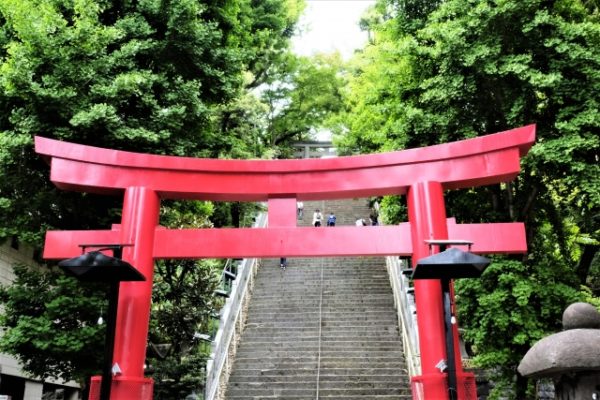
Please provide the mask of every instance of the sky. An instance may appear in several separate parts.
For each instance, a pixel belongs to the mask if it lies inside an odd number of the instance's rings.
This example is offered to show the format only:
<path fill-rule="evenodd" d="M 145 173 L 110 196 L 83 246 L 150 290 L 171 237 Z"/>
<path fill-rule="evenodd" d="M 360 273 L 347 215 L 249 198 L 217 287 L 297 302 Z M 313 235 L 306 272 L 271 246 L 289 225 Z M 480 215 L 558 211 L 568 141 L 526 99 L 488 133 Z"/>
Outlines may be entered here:
<path fill-rule="evenodd" d="M 293 50 L 296 54 L 308 56 L 317 52 L 331 52 L 338 50 L 346 60 L 350 57 L 354 50 L 363 46 L 367 40 L 367 33 L 360 30 L 358 23 L 361 15 L 368 6 L 374 4 L 374 0 L 307 0 L 307 6 L 303 15 L 300 20 L 300 27 L 303 32 L 292 39 Z"/>

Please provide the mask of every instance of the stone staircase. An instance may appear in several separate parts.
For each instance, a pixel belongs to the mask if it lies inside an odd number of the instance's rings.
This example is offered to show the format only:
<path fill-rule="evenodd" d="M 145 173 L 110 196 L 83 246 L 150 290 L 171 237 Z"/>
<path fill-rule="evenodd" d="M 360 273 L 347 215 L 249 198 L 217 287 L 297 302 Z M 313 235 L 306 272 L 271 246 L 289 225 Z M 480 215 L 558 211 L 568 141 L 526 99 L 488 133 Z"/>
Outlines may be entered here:
<path fill-rule="evenodd" d="M 334 200 L 326 201 L 304 202 L 304 218 L 298 221 L 298 226 L 310 226 L 313 214 L 316 209 L 320 209 L 323 215 L 323 225 L 326 225 L 327 218 L 330 212 L 333 212 L 337 218 L 337 225 L 354 225 L 357 219 L 362 218 L 368 223 L 371 211 L 369 207 L 366 199 L 353 199 L 349 200 Z"/>
<path fill-rule="evenodd" d="M 225 400 L 276 399 L 411 399 L 409 386 L 390 285 L 382 258 L 363 257 L 359 258 L 290 258 L 285 271 L 280 269 L 278 259 L 264 260 L 257 274 L 246 323 L 236 355 L 225 395 Z M 352 225 L 358 217 L 368 217 L 369 210 L 364 199 L 356 200 L 305 203 L 305 217 L 299 224 L 309 225 L 314 208 L 320 208 L 324 215 L 332 211 L 337 215 L 338 225 Z"/>

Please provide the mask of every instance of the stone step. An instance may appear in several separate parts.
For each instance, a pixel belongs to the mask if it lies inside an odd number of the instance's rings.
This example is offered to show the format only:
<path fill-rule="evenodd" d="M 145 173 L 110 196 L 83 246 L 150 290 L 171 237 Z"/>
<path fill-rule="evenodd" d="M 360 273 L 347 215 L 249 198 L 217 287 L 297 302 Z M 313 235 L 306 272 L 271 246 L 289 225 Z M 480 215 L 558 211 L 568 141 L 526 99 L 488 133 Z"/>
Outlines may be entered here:
<path fill-rule="evenodd" d="M 284 271 L 277 264 L 266 266 L 263 264 L 259 273 L 263 276 L 270 278 L 256 283 L 255 287 L 258 288 L 271 285 L 273 283 L 292 283 L 298 281 L 304 276 L 308 281 L 325 285 L 334 285 L 344 283 L 357 283 L 364 279 L 372 280 L 384 283 L 389 281 L 387 274 L 380 269 L 380 264 L 384 263 L 385 259 L 376 260 L 378 265 L 370 266 L 360 265 L 326 266 L 308 269 L 300 266 L 295 266 L 288 260 L 288 265 Z M 332 279 L 325 281 L 321 281 L 320 277 Z"/>
<path fill-rule="evenodd" d="M 403 358 L 403 352 L 398 350 L 393 351 L 385 350 L 358 350 L 354 351 L 348 350 L 325 350 L 321 349 L 320 356 L 323 359 L 330 359 L 346 357 L 351 358 L 361 358 L 370 359 L 376 357 L 382 360 L 393 358 Z M 236 359 L 254 359 L 258 358 L 269 359 L 291 359 L 296 358 L 300 359 L 305 356 L 318 357 L 318 349 L 311 351 L 297 350 L 293 351 L 275 351 L 255 350 L 239 351 L 236 355 Z"/>
<path fill-rule="evenodd" d="M 271 290 L 263 297 L 263 301 L 270 300 L 276 303 L 280 301 L 290 302 L 311 299 L 323 299 L 324 302 L 330 300 L 339 302 L 343 300 L 348 301 L 368 301 L 372 298 L 382 297 L 390 292 L 390 288 L 370 288 L 335 290 L 326 289 L 321 292 L 319 288 L 313 291 L 302 286 L 294 290 Z M 295 294 L 299 290 L 303 290 L 302 294 Z M 360 296 L 362 298 L 357 298 L 356 296 Z"/>
<path fill-rule="evenodd" d="M 331 296 L 336 297 L 340 295 L 359 292 L 368 295 L 371 293 L 374 294 L 381 295 L 389 293 L 390 288 L 387 286 L 383 287 L 382 285 L 374 286 L 364 286 L 332 288 L 330 287 L 322 287 L 318 285 L 302 284 L 298 284 L 296 285 L 287 285 L 275 286 L 267 288 L 263 288 L 261 292 L 265 295 L 265 298 L 287 297 L 289 295 L 297 296 L 298 298 L 311 297 L 317 296 L 317 298 Z"/>
<path fill-rule="evenodd" d="M 288 315 L 288 319 L 274 317 L 264 318 L 259 322 L 251 323 L 247 323 L 245 327 L 250 333 L 259 330 L 272 329 L 293 330 L 297 328 L 299 330 L 312 330 L 316 329 L 327 330 L 333 330 L 337 328 L 347 330 L 353 330 L 355 327 L 357 331 L 368 329 L 386 329 L 397 330 L 398 326 L 392 318 L 382 318 L 382 320 L 358 318 L 352 317 L 352 313 L 340 313 L 320 318 L 303 318 L 300 316 Z"/>
<path fill-rule="evenodd" d="M 384 335 L 367 334 L 363 335 L 355 335 L 347 333 L 339 336 L 334 334 L 327 336 L 325 335 L 321 336 L 321 342 L 352 341 L 380 341 L 382 342 L 387 341 L 395 343 L 399 341 L 390 339 Z M 311 335 L 307 334 L 302 336 L 288 336 L 280 334 L 276 335 L 273 335 L 259 335 L 247 336 L 248 342 L 263 342 L 271 339 L 275 341 L 287 342 L 296 341 L 318 341 L 319 337 L 317 333 Z"/>
<path fill-rule="evenodd" d="M 336 322 L 347 327 L 353 326 L 347 322 L 351 322 L 355 325 L 365 325 L 379 323 L 383 325 L 388 325 L 393 324 L 395 315 L 390 315 L 386 313 L 379 315 L 375 313 L 371 313 L 367 315 L 353 316 L 349 313 L 323 313 L 320 317 L 318 312 L 313 313 L 294 313 L 260 314 L 260 319 L 256 322 L 250 322 L 246 324 L 249 328 L 260 326 L 260 324 L 276 322 L 284 323 L 286 322 L 293 326 L 297 326 L 297 322 L 312 321 L 317 323 L 320 321 L 325 326 Z"/>
<path fill-rule="evenodd" d="M 394 325 L 394 321 L 390 318 L 379 321 L 373 319 L 367 320 L 357 320 L 350 317 L 345 318 L 342 316 L 324 318 L 320 321 L 316 318 L 306 318 L 289 316 L 289 319 L 277 318 L 263 318 L 261 322 L 251 323 L 245 325 L 250 335 L 260 331 L 277 330 L 283 331 L 287 334 L 293 334 L 294 332 L 315 331 L 318 333 L 319 329 L 324 332 L 328 332 L 337 329 L 335 328 L 352 331 L 355 327 L 358 332 L 371 329 L 376 331 L 386 330 L 390 332 L 397 331 L 398 327 Z"/>
<path fill-rule="evenodd" d="M 321 277 L 326 278 L 322 283 L 328 285 L 335 285 L 347 279 L 354 281 L 362 279 L 375 279 L 383 282 L 387 281 L 386 277 L 380 274 L 377 268 L 363 265 L 351 266 L 344 266 L 334 267 L 324 266 L 309 270 L 297 267 L 290 266 L 289 261 L 285 271 L 278 266 L 265 267 L 258 273 L 266 279 L 260 282 L 257 287 L 261 287 L 279 284 L 293 283 L 298 281 L 303 278 L 312 283 L 321 283 Z M 384 263 L 385 259 L 381 259 L 378 263 Z"/>
<path fill-rule="evenodd" d="M 321 342 L 321 349 L 331 351 L 335 350 L 344 351 L 352 350 L 363 351 L 402 351 L 402 345 L 396 341 L 388 341 L 384 342 L 378 341 L 361 342 L 349 341 L 330 341 L 326 342 Z M 248 341 L 240 344 L 237 352 L 250 351 L 257 351 L 258 348 L 262 351 L 317 351 L 319 347 L 319 341 L 309 342 L 300 341 L 296 342 L 275 342 L 271 341 L 259 342 L 252 342 Z"/>
<path fill-rule="evenodd" d="M 289 322 L 282 323 L 276 321 L 274 322 L 266 322 L 246 327 L 249 333 L 256 334 L 261 334 L 280 333 L 290 335 L 310 333 L 327 333 L 339 331 L 344 332 L 350 331 L 355 332 L 370 332 L 374 331 L 379 332 L 393 332 L 399 328 L 390 323 L 385 325 L 381 323 L 373 324 L 363 324 L 359 325 L 350 320 L 348 324 L 340 324 L 338 323 L 330 325 L 326 323 L 319 324 L 317 320 L 309 324 L 307 321 Z"/>
<path fill-rule="evenodd" d="M 360 314 L 373 311 L 380 312 L 388 312 L 393 305 L 393 302 L 387 301 L 379 301 L 369 303 L 365 302 L 358 304 L 349 304 L 344 302 L 336 304 L 329 303 L 320 305 L 316 302 L 305 302 L 304 305 L 300 304 L 282 304 L 275 306 L 261 306 L 259 307 L 255 306 L 249 307 L 248 312 L 259 314 L 273 314 L 274 312 L 289 313 L 298 313 L 306 311 L 308 309 L 312 310 L 321 308 L 322 311 L 348 313 L 358 313 Z"/>
<path fill-rule="evenodd" d="M 328 283 L 321 281 L 321 273 L 312 275 L 302 271 L 294 271 L 287 267 L 285 271 L 279 268 L 271 274 L 260 274 L 266 281 L 255 287 L 255 290 L 275 287 L 280 288 L 297 288 L 297 286 L 302 286 L 304 291 L 311 287 L 318 291 L 321 287 L 329 288 L 332 287 L 345 287 L 344 281 L 347 279 L 351 281 L 349 284 L 359 286 L 360 282 L 372 286 L 381 285 L 386 287 L 390 285 L 389 280 L 384 277 L 371 277 L 370 275 L 348 274 L 343 274 L 331 276 L 325 274 L 322 278 L 332 281 Z"/>
<path fill-rule="evenodd" d="M 279 269 L 279 277 L 254 285 L 255 289 L 260 289 L 278 284 L 283 284 L 288 285 L 305 283 L 306 284 L 311 284 L 315 286 L 330 287 L 338 286 L 342 287 L 349 286 L 369 285 L 373 286 L 382 284 L 386 286 L 389 282 L 389 278 L 385 275 L 381 274 L 350 274 L 346 273 L 338 280 L 333 280 L 326 282 L 321 282 L 321 275 L 319 270 L 311 276 L 303 271 L 292 271 L 288 265 L 284 273 Z M 328 277 L 325 273 L 322 278 Z M 365 278 L 370 281 L 364 282 Z"/>
<path fill-rule="evenodd" d="M 322 285 L 317 281 L 299 279 L 298 281 L 291 282 L 287 281 L 281 282 L 275 281 L 254 290 L 260 289 L 261 293 L 273 295 L 283 293 L 295 293 L 299 294 L 308 293 L 313 295 L 321 293 L 321 289 L 326 294 L 341 293 L 355 290 L 366 291 L 373 290 L 382 291 L 389 290 L 390 286 L 389 281 L 382 281 L 381 283 L 373 282 L 367 282 L 363 285 L 358 284 L 348 285 L 337 284 L 333 285 Z M 361 278 L 366 281 L 370 278 Z"/>
<path fill-rule="evenodd" d="M 278 384 L 286 382 L 292 384 L 301 381 L 316 382 L 317 376 L 317 371 L 313 370 L 301 375 L 288 375 L 284 374 L 280 375 L 272 375 L 250 374 L 243 375 L 237 374 L 231 376 L 237 384 L 243 384 L 255 382 L 267 383 L 268 382 L 273 382 Z M 404 374 L 386 375 L 327 375 L 319 374 L 319 380 L 320 384 L 330 384 L 334 382 L 339 385 L 340 381 L 345 386 L 345 382 L 354 382 L 359 383 L 363 382 L 374 383 L 393 383 L 402 382 L 408 377 Z"/>
<path fill-rule="evenodd" d="M 298 368 L 310 368 L 317 369 L 317 362 L 320 362 L 319 369 L 330 368 L 340 369 L 347 368 L 395 368 L 399 370 L 405 368 L 405 363 L 403 359 L 397 358 L 384 359 L 378 360 L 359 357 L 353 358 L 348 357 L 342 358 L 321 358 L 320 360 L 316 357 L 306 357 L 290 359 L 264 359 L 260 358 L 236 360 L 236 368 L 249 369 L 258 363 L 265 369 L 281 368 L 285 369 Z"/>
<path fill-rule="evenodd" d="M 346 328 L 350 328 L 353 326 L 361 326 L 374 325 L 389 326 L 394 324 L 393 315 L 385 314 L 381 315 L 381 319 L 377 319 L 373 314 L 363 317 L 355 317 L 350 313 L 331 313 L 320 315 L 317 313 L 287 313 L 284 312 L 275 314 L 260 314 L 260 319 L 256 322 L 250 322 L 246 324 L 247 328 L 251 329 L 269 324 L 280 323 L 282 327 L 286 325 L 294 327 L 300 326 L 304 323 L 320 324 L 324 327 L 335 323 Z"/>
<path fill-rule="evenodd" d="M 293 302 L 289 302 L 277 304 L 271 304 L 271 306 L 263 305 L 253 305 L 248 308 L 248 312 L 260 314 L 295 313 L 314 312 L 318 312 L 320 308 L 321 312 L 335 312 L 342 313 L 347 312 L 363 314 L 373 311 L 374 312 L 384 313 L 389 312 L 391 307 L 393 310 L 393 301 L 381 300 L 375 300 L 370 301 L 354 302 L 343 301 L 335 302 L 329 302 L 320 304 L 316 301 Z"/>
<path fill-rule="evenodd" d="M 380 267 L 385 261 L 384 257 L 375 257 L 368 259 L 357 260 L 352 261 L 348 259 L 333 261 L 327 261 L 316 259 L 299 260 L 292 258 L 286 258 L 287 262 L 287 267 L 285 271 L 280 269 L 280 259 L 263 259 L 261 262 L 261 269 L 259 273 L 274 278 L 278 277 L 287 279 L 301 273 L 314 277 L 327 276 L 337 277 L 368 276 L 372 276 L 383 277 Z M 261 284 L 268 283 L 267 281 L 261 282 Z M 335 259 L 326 259 L 329 260 L 337 260 Z M 281 272 L 279 275 L 277 271 Z"/>
<path fill-rule="evenodd" d="M 248 341 L 251 345 L 246 346 L 243 344 L 239 345 L 238 351 L 257 352 L 264 354 L 289 351 L 290 352 L 297 352 L 317 350 L 320 348 L 322 352 L 347 352 L 366 353 L 379 351 L 384 352 L 397 352 L 401 355 L 403 351 L 402 343 L 397 341 L 384 341 L 380 340 L 366 341 L 346 340 L 338 339 L 336 340 L 316 340 L 313 342 L 299 340 L 297 345 L 291 344 L 294 342 L 283 342 L 279 341 L 277 346 L 265 346 L 261 344 L 265 342 L 253 341 Z"/>
<path fill-rule="evenodd" d="M 331 377 L 358 376 L 386 376 L 393 375 L 406 376 L 406 371 L 403 369 L 386 367 L 350 368 L 319 368 L 320 376 L 324 379 L 331 379 Z M 281 377 L 282 376 L 309 376 L 316 375 L 317 371 L 313 368 L 295 368 L 291 369 L 279 368 L 262 368 L 258 369 L 248 368 L 236 368 L 231 375 L 232 377 L 241 376 Z"/>
<path fill-rule="evenodd" d="M 319 380 L 319 391 L 330 390 L 349 391 L 359 389 L 369 389 L 384 390 L 403 389 L 404 382 L 399 380 L 395 381 L 378 381 L 364 380 L 356 381 L 348 379 L 336 381 L 325 381 Z M 280 389 L 297 389 L 317 387 L 316 378 L 312 380 L 286 381 L 249 382 L 238 382 L 234 383 L 230 386 L 230 390 L 249 387 L 253 389 L 273 390 Z"/>
<path fill-rule="evenodd" d="M 232 398 L 235 396 L 262 396 L 277 396 L 274 398 L 282 398 L 290 396 L 317 396 L 316 384 L 314 388 L 299 388 L 295 389 L 281 388 L 253 388 L 251 384 L 249 387 L 237 387 L 229 386 L 227 398 Z M 319 389 L 318 393 L 319 399 L 331 396 L 343 396 L 343 398 L 348 398 L 351 396 L 368 396 L 391 395 L 410 395 L 410 390 L 406 388 L 370 388 L 359 388 L 351 389 L 337 388 Z"/>
<path fill-rule="evenodd" d="M 247 338 L 250 339 L 258 337 L 270 337 L 273 341 L 278 337 L 288 337 L 300 339 L 311 337 L 316 337 L 318 338 L 321 333 L 321 342 L 325 343 L 348 340 L 342 338 L 350 337 L 354 340 L 366 337 L 370 340 L 360 340 L 360 342 L 364 342 L 372 340 L 374 338 L 385 338 L 397 328 L 368 330 L 352 332 L 348 332 L 342 329 L 330 330 L 323 330 L 319 331 L 318 329 L 302 331 L 301 332 L 291 329 L 286 329 L 274 328 L 272 329 L 268 329 L 256 330 L 248 334 Z M 397 341 L 398 347 L 401 348 L 401 343 Z M 332 340 L 337 337 L 337 340 Z M 366 329 L 371 327 L 365 327 Z"/>
<path fill-rule="evenodd" d="M 340 395 L 330 395 L 324 396 L 320 395 L 318 399 L 329 399 L 352 400 L 399 400 L 412 399 L 412 395 L 376 395 L 372 396 L 362 395 L 356 395 L 358 396 L 344 394 Z M 234 396 L 228 396 L 226 400 L 268 400 L 272 399 L 283 400 L 315 400 L 315 396 L 289 395 L 281 396 L 283 395 L 255 396 L 238 395 Z"/>
<path fill-rule="evenodd" d="M 355 315 L 357 320 L 370 320 L 374 319 L 376 320 L 383 316 L 391 314 L 395 316 L 395 312 L 391 313 L 381 307 L 371 311 L 358 314 L 345 312 L 344 310 L 338 310 L 335 306 L 330 304 L 328 310 L 321 309 L 320 313 L 318 308 L 311 308 L 307 310 L 300 310 L 297 312 L 284 312 L 288 310 L 287 306 L 279 309 L 275 304 L 269 313 L 267 310 L 260 312 L 260 317 L 282 317 L 289 316 L 293 317 L 306 316 L 308 317 L 322 314 L 325 317 L 330 317 L 338 315 L 353 314 Z M 367 305 L 369 304 L 361 304 L 361 306 Z"/>
<path fill-rule="evenodd" d="M 320 305 L 332 307 L 342 307 L 385 306 L 389 306 L 393 308 L 393 299 L 390 299 L 388 295 L 383 293 L 376 295 L 363 296 L 359 298 L 327 298 L 317 295 L 287 296 L 264 296 L 249 306 L 249 310 L 262 309 L 270 310 L 277 309 L 299 308 L 303 305 L 310 309 L 318 309 Z"/>
<path fill-rule="evenodd" d="M 253 326 L 252 324 L 259 323 L 264 319 L 282 319 L 287 316 L 291 319 L 302 319 L 303 316 L 308 320 L 319 320 L 319 314 L 328 317 L 355 315 L 358 320 L 372 320 L 378 318 L 369 318 L 370 316 L 383 317 L 386 315 L 396 316 L 396 312 L 390 313 L 390 306 L 394 312 L 392 304 L 386 305 L 377 303 L 370 306 L 367 302 L 359 305 L 342 305 L 338 306 L 331 304 L 324 304 L 320 307 L 312 307 L 308 306 L 302 309 L 300 305 L 294 304 L 289 304 L 285 306 L 273 306 L 271 309 L 263 308 L 258 309 L 254 308 L 249 308 L 249 314 L 259 320 L 255 322 L 247 322 L 247 326 Z"/>

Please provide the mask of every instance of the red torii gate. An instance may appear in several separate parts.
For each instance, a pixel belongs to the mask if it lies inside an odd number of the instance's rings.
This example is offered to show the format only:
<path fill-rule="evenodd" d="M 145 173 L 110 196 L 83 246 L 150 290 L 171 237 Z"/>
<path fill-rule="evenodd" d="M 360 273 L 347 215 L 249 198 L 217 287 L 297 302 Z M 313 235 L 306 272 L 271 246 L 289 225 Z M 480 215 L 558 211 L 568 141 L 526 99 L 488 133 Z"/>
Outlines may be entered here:
<path fill-rule="evenodd" d="M 462 239 L 474 242 L 471 251 L 475 253 L 522 253 L 526 251 L 525 231 L 522 223 L 458 224 L 446 217 L 443 191 L 505 182 L 514 179 L 519 172 L 520 158 L 527 153 L 535 138 L 535 125 L 530 125 L 504 132 L 446 144 L 389 153 L 325 159 L 285 160 L 217 160 L 151 155 L 105 149 L 36 137 L 36 151 L 51 161 L 51 181 L 61 189 L 124 196 L 121 223 L 105 231 L 47 231 L 44 253 L 45 259 L 63 259 L 80 255 L 82 244 L 124 244 L 123 258 L 137 268 L 146 278 L 146 282 L 123 282 L 120 287 L 117 327 L 113 359 L 120 367 L 122 374 L 114 378 L 111 398 L 119 400 L 140 399 L 152 381 L 143 376 L 151 296 L 154 259 L 209 258 L 398 255 L 412 257 L 413 263 L 431 254 L 425 240 Z M 342 226 L 331 229 L 296 226 L 296 201 L 301 200 L 317 200 L 390 195 L 408 195 L 409 222 L 395 226 L 378 226 L 366 227 Z M 226 201 L 266 201 L 268 205 L 268 228 L 202 229 L 166 229 L 158 226 L 160 198 Z M 446 359 L 443 312 L 440 281 L 436 280 L 419 280 L 414 282 L 419 330 L 422 376 L 412 378 L 423 384 L 425 399 L 447 399 L 445 375 L 434 366 L 442 359 Z M 463 372 L 458 346 L 455 346 L 459 383 L 472 376 Z M 467 389 L 459 384 L 459 399 L 473 398 L 475 388 Z M 455 342 L 459 340 L 455 325 Z"/>

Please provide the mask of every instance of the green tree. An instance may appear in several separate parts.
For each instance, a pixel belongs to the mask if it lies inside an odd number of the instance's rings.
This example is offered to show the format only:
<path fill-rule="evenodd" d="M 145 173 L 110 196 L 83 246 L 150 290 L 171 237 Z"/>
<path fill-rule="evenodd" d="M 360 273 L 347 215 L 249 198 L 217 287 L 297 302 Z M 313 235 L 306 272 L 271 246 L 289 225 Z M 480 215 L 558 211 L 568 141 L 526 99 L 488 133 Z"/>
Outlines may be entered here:
<path fill-rule="evenodd" d="M 463 222 L 525 221 L 530 252 L 523 260 L 499 260 L 480 282 L 459 283 L 460 305 L 464 315 L 461 325 L 467 328 L 466 337 L 476 345 L 479 365 L 497 368 L 508 382 L 513 382 L 516 364 L 527 348 L 543 335 L 559 328 L 561 313 L 567 303 L 576 299 L 579 285 L 591 282 L 592 261 L 598 249 L 600 230 L 598 220 L 600 201 L 599 173 L 600 121 L 598 114 L 600 79 L 600 37 L 599 10 L 597 2 L 565 1 L 499 1 L 485 0 L 424 2 L 426 13 L 410 15 L 392 12 L 401 2 L 381 0 L 378 5 L 383 17 L 369 27 L 374 33 L 374 42 L 353 62 L 345 112 L 338 127 L 338 144 L 347 154 L 365 151 L 384 151 L 436 144 L 504 130 L 536 122 L 539 139 L 523 162 L 523 170 L 515 182 L 463 191 L 450 192 L 446 194 L 448 213 Z M 519 399 L 526 399 L 526 382 L 518 376 L 512 396 Z"/>
<path fill-rule="evenodd" d="M 107 312 L 106 288 L 101 285 L 79 282 L 54 268 L 41 270 L 26 266 L 16 266 L 15 270 L 16 278 L 12 284 L 0 287 L 0 300 L 4 305 L 0 323 L 7 330 L 0 338 L 0 351 L 15 355 L 22 363 L 25 370 L 34 376 L 45 378 L 75 379 L 85 388 L 89 377 L 101 371 L 106 324 L 98 325 L 96 320 Z M 219 283 L 221 263 L 216 260 L 184 261 L 165 260 L 156 263 L 149 335 L 150 349 L 158 349 L 166 343 L 168 351 L 149 351 L 147 362 L 149 366 L 148 373 L 156 379 L 155 390 L 157 399 L 182 398 L 194 391 L 200 393 L 203 387 L 204 369 L 210 349 L 194 338 L 194 334 L 209 332 L 215 328 L 214 315 L 221 305 L 213 293 Z M 161 210 L 161 224 L 173 228 L 188 228 L 211 227 L 210 217 L 214 208 L 212 202 L 167 202 Z"/>
<path fill-rule="evenodd" d="M 245 88 L 252 89 L 272 81 L 281 68 L 285 68 L 289 57 L 290 39 L 295 33 L 298 20 L 305 7 L 305 2 L 301 0 L 253 0 L 245 3 L 246 8 L 244 22 L 240 34 L 244 36 L 242 40 L 251 44 L 244 47 L 245 56 L 247 60 L 246 69 L 249 79 L 245 84 Z"/>
<path fill-rule="evenodd" d="M 169 155 L 246 157 L 254 151 L 251 137 L 243 137 L 242 130 L 220 129 L 222 110 L 228 105 L 244 104 L 245 87 L 261 82 L 283 53 L 303 5 L 302 0 L 143 0 L 132 2 L 81 0 L 0 0 L 0 240 L 12 237 L 39 247 L 46 229 L 80 229 L 103 228 L 119 220 L 118 209 L 122 199 L 58 191 L 48 180 L 48 167 L 33 151 L 33 136 L 38 135 L 108 148 Z M 80 347 L 101 328 L 89 325 L 97 319 L 99 301 L 91 293 L 66 290 L 76 284 L 62 277 L 32 274 L 16 280 L 16 287 L 3 291 L 5 335 L 2 340 L 3 349 L 19 357 L 29 372 L 37 376 L 80 377 L 92 373 L 97 358 L 66 349 L 66 345 L 46 336 L 35 337 L 35 328 L 41 331 L 51 326 L 56 337 Z M 205 306 L 211 297 L 210 280 L 197 288 L 194 281 L 212 274 L 213 262 L 195 263 L 165 263 L 158 266 L 156 303 L 167 302 L 156 308 L 157 329 L 163 329 L 167 310 L 173 314 L 171 318 L 188 318 L 182 310 Z M 197 203 L 169 205 L 167 226 L 197 223 L 215 211 Z M 53 303 L 67 302 L 66 296 L 93 319 L 71 312 L 72 319 L 80 324 L 54 324 L 59 308 Z M 154 338 L 180 343 L 167 331 L 153 332 Z M 183 293 L 187 303 L 168 300 L 171 292 Z M 191 320 L 201 327 L 205 316 L 196 313 Z M 34 320 L 36 325 L 20 327 L 19 320 Z M 203 357 L 194 346 L 185 356 Z M 28 303 L 19 293 L 35 298 Z M 53 359 L 57 354 L 63 357 L 62 364 Z M 102 345 L 89 347 L 98 351 Z"/>
<path fill-rule="evenodd" d="M 339 53 L 319 54 L 313 57 L 290 57 L 286 69 L 280 72 L 279 80 L 275 81 L 262 92 L 263 102 L 267 104 L 269 109 L 268 124 L 264 140 L 268 147 L 277 147 L 285 155 L 287 148 L 291 142 L 309 139 L 317 131 L 322 128 L 327 128 L 330 117 L 341 110 L 342 103 L 342 88 L 346 82 L 341 72 L 343 63 Z"/>
<path fill-rule="evenodd" d="M 247 60 L 244 70 L 243 92 L 231 101 L 220 106 L 214 120 L 215 131 L 220 132 L 220 149 L 212 157 L 227 158 L 271 158 L 274 152 L 270 150 L 271 143 L 265 140 L 265 132 L 267 131 L 269 110 L 267 103 L 260 99 L 261 88 L 269 85 L 289 73 L 290 60 L 296 60 L 290 50 L 290 40 L 295 32 L 295 27 L 306 3 L 302 0 L 253 0 L 245 3 L 241 10 L 240 41 L 250 43 L 241 50 Z"/>
<path fill-rule="evenodd" d="M 41 378 L 52 377 L 67 380 L 75 379 L 84 387 L 88 377 L 101 371 L 105 325 L 98 325 L 97 321 L 103 310 L 107 310 L 106 289 L 96 284 L 85 284 L 65 275 L 60 271 L 53 269 L 38 270 L 26 265 L 14 266 L 15 279 L 12 285 L 0 286 L 0 300 L 4 306 L 0 319 L 0 323 L 5 329 L 0 340 L 0 351 L 15 355 L 28 373 Z"/>
<path fill-rule="evenodd" d="M 241 92 L 244 72 L 260 75 L 266 61 L 257 66 L 257 59 L 282 52 L 298 15 L 285 7 L 299 2 L 289 0 L 272 0 L 265 2 L 246 0 L 230 0 L 226 2 L 145 0 L 137 2 L 34 0 L 1 0 L 0 5 L 0 205 L 5 212 L 0 213 L 0 237 L 18 236 L 22 240 L 39 243 L 41 234 L 47 227 L 82 228 L 106 223 L 112 216 L 107 214 L 113 199 L 57 193 L 47 180 L 47 169 L 32 151 L 32 136 L 38 135 L 105 147 L 161 154 L 196 156 L 217 156 L 227 150 L 221 137 L 227 133 L 215 128 L 212 121 L 218 113 L 218 106 L 234 100 Z"/>
<path fill-rule="evenodd" d="M 6 307 L 0 322 L 7 330 L 0 340 L 0 351 L 17 356 L 26 371 L 34 376 L 44 378 L 75 379 L 85 388 L 90 376 L 101 373 L 105 330 L 106 324 L 97 325 L 97 321 L 107 311 L 106 289 L 98 285 L 82 283 L 56 270 L 39 271 L 23 265 L 15 267 L 16 278 L 14 284 L 0 288 L 0 299 Z M 147 362 L 149 375 L 155 378 L 155 398 L 160 399 L 182 398 L 194 391 L 201 393 L 204 382 L 204 368 L 210 349 L 194 337 L 196 333 L 209 333 L 216 328 L 214 317 L 220 306 L 219 301 L 213 294 L 218 284 L 221 263 L 215 260 L 196 261 L 162 261 L 157 263 L 156 278 L 153 289 L 153 303 L 149 336 L 151 349 L 165 348 L 164 352 L 150 350 Z"/>
<path fill-rule="evenodd" d="M 216 260 L 186 261 L 171 261 L 157 262 L 157 278 L 153 286 L 152 328 L 149 334 L 152 349 L 163 346 L 164 352 L 152 352 L 147 360 L 150 375 L 155 379 L 155 398 L 161 399 L 183 398 L 194 391 L 201 393 L 204 386 L 206 361 L 210 354 L 210 346 L 199 340 L 199 335 L 211 335 L 216 328 L 214 319 L 221 305 L 213 293 L 219 283 L 221 263 Z"/>
<path fill-rule="evenodd" d="M 212 294 L 218 287 L 222 263 L 217 260 L 162 260 L 156 263 L 154 280 L 149 338 L 150 349 L 147 360 L 147 373 L 155 379 L 154 395 L 156 399 L 182 399 L 194 392 L 201 394 L 204 386 L 206 361 L 211 349 L 198 339 L 198 334 L 211 334 L 222 302 Z M 161 224 L 173 228 L 183 229 L 190 228 L 208 228 L 213 225 L 209 218 L 215 209 L 211 202 L 185 202 L 173 201 L 165 204 L 161 211 Z"/>

